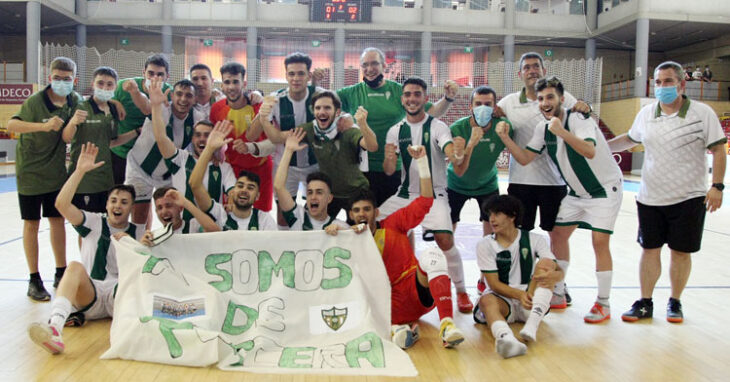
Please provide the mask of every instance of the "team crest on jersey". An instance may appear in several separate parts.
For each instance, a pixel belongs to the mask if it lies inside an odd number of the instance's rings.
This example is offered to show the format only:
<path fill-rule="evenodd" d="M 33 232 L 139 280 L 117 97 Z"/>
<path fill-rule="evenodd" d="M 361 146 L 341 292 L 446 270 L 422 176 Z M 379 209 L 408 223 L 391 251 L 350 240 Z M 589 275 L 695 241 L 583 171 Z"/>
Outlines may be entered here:
<path fill-rule="evenodd" d="M 390 91 L 386 91 L 385 94 L 386 99 L 389 100 L 390 96 L 391 96 L 391 92 Z"/>
<path fill-rule="evenodd" d="M 523 258 L 527 258 L 527 257 L 529 253 L 528 254 L 528 249 L 526 248 L 522 248 L 521 250 L 521 254 Z"/>
<path fill-rule="evenodd" d="M 424 142 L 429 142 L 430 138 L 429 140 L 429 132 L 425 132 L 424 135 Z"/>
<path fill-rule="evenodd" d="M 84 199 L 84 203 L 87 207 L 88 206 L 90 201 L 90 197 L 89 195 L 86 195 L 82 198 Z"/>
<path fill-rule="evenodd" d="M 490 143 L 489 148 L 490 148 L 490 152 L 494 152 L 496 145 L 495 143 Z"/>
<path fill-rule="evenodd" d="M 307 106 L 307 107 L 310 113 L 313 114 L 314 114 L 313 106 L 310 104 L 308 105 Z"/>
<path fill-rule="evenodd" d="M 215 181 L 218 181 L 219 175 L 219 171 L 216 170 L 212 172 L 212 174 L 214 178 Z"/>
<path fill-rule="evenodd" d="M 331 309 L 322 309 L 321 312 L 322 318 L 326 325 L 332 329 L 332 330 L 336 331 L 343 326 L 347 318 L 348 313 L 348 309 L 344 308 L 340 309 L 333 306 Z"/>

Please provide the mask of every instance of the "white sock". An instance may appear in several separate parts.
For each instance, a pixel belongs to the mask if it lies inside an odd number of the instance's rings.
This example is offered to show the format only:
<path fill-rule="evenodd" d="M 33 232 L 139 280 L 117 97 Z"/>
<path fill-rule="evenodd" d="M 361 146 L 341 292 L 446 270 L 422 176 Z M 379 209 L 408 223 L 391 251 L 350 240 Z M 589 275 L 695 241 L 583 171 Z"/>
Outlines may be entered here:
<path fill-rule="evenodd" d="M 550 305 L 550 301 L 552 297 L 552 291 L 546 288 L 538 287 L 536 289 L 532 299 L 532 309 L 524 326 L 520 334 L 522 338 L 531 341 L 536 341 L 536 332 L 541 321 L 548 310 Z"/>
<path fill-rule="evenodd" d="M 55 328 L 56 328 L 59 333 L 61 333 L 67 319 L 74 309 L 70 301 L 66 297 L 60 296 L 54 299 L 52 303 L 52 309 L 51 316 L 49 320 L 49 324 Z"/>
<path fill-rule="evenodd" d="M 570 262 L 566 260 L 557 260 L 557 263 L 560 268 L 563 271 L 564 275 L 564 279 L 556 283 L 554 288 L 554 292 L 559 295 L 564 295 L 565 293 L 565 282 L 564 282 Z"/>
<path fill-rule="evenodd" d="M 514 336 L 509 326 L 506 321 L 500 320 L 492 323 L 490 328 L 494 338 L 497 340 L 506 336 Z"/>
<path fill-rule="evenodd" d="M 608 307 L 608 301 L 610 296 L 610 292 L 612 283 L 612 271 L 597 271 L 596 275 L 598 287 L 598 297 L 597 301 L 603 305 Z"/>
<path fill-rule="evenodd" d="M 464 276 L 463 263 L 459 252 L 455 244 L 453 247 L 443 252 L 446 257 L 448 266 L 448 273 L 456 289 L 457 293 L 463 293 L 466 291 L 465 288 Z"/>
<path fill-rule="evenodd" d="M 500 321 L 496 321 L 491 324 L 491 328 L 493 335 L 495 338 L 495 346 L 497 353 L 501 355 L 504 358 L 508 358 L 525 354 L 527 349 L 526 345 L 518 341 L 514 336 L 506 321 Z"/>

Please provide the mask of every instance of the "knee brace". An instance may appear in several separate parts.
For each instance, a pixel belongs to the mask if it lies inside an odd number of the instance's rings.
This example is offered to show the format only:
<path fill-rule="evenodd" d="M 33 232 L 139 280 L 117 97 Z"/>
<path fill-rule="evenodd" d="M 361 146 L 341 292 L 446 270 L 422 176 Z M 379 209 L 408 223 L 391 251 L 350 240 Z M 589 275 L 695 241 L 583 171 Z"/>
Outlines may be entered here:
<path fill-rule="evenodd" d="M 445 275 L 448 276 L 448 267 L 446 257 L 440 249 L 436 248 L 429 248 L 422 252 L 419 261 L 419 266 L 427 275 L 429 281 L 439 276 Z"/>

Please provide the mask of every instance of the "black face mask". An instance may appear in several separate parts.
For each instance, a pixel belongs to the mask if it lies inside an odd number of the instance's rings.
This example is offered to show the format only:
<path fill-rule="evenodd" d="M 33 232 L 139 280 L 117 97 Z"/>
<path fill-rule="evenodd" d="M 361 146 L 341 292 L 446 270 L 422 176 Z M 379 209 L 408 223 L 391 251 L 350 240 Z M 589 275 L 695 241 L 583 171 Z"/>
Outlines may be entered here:
<path fill-rule="evenodd" d="M 378 87 L 381 83 L 384 77 L 382 73 L 372 80 L 368 80 L 367 78 L 363 77 L 363 80 L 369 87 L 374 89 Z"/>

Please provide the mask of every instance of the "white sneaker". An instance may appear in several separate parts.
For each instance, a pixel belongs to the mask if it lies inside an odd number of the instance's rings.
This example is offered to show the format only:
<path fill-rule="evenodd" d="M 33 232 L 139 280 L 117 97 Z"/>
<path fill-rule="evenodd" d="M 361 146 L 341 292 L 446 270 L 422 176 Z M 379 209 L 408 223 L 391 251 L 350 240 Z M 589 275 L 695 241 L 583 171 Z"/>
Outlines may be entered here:
<path fill-rule="evenodd" d="M 508 335 L 501 338 L 497 339 L 495 347 L 497 353 L 501 355 L 505 359 L 517 356 L 524 355 L 527 350 L 527 346 L 519 341 L 512 335 Z"/>
<path fill-rule="evenodd" d="M 33 342 L 45 350 L 54 355 L 62 353 L 64 350 L 65 346 L 63 342 L 61 334 L 57 330 L 57 329 L 47 324 L 41 323 L 32 323 L 28 328 L 28 333 Z"/>
<path fill-rule="evenodd" d="M 464 341 L 464 336 L 460 329 L 456 327 L 451 317 L 446 317 L 441 321 L 440 326 L 440 336 L 443 342 L 443 346 L 447 348 L 452 348 Z"/>
<path fill-rule="evenodd" d="M 417 323 L 410 325 L 409 324 L 393 325 L 391 327 L 391 334 L 392 342 L 401 348 L 406 349 L 412 347 L 419 338 L 419 327 Z"/>

